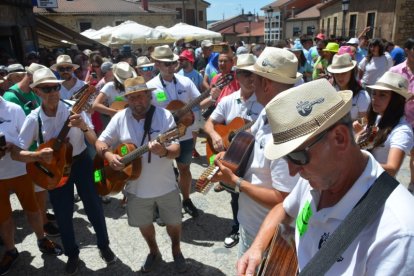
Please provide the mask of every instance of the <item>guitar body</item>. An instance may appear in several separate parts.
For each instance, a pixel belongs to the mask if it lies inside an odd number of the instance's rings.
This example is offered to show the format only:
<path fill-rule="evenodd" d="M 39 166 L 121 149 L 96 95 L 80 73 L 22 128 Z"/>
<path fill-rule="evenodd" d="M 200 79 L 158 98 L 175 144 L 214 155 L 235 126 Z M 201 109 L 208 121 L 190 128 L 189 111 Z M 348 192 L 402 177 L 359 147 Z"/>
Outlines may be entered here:
<path fill-rule="evenodd" d="M 45 189 L 50 190 L 61 187 L 66 183 L 61 181 L 64 176 L 68 176 L 70 173 L 70 169 L 72 161 L 72 145 L 67 142 L 63 142 L 57 152 L 54 149 L 52 162 L 49 164 L 42 162 L 32 162 L 27 164 L 26 168 L 29 175 L 33 181 L 39 186 Z M 55 137 L 47 142 L 42 144 L 38 147 L 37 151 L 47 147 L 53 148 L 53 147 L 57 140 Z"/>
<path fill-rule="evenodd" d="M 256 275 L 261 276 L 284 275 L 297 275 L 298 269 L 298 263 L 297 259 L 295 245 L 291 243 L 286 240 L 283 233 L 282 227 L 279 227 L 276 231 L 273 238 L 268 250 L 268 254 L 264 257 Z"/>
<path fill-rule="evenodd" d="M 214 125 L 214 128 L 217 133 L 221 136 L 223 141 L 223 145 L 225 149 L 228 149 L 230 145 L 230 141 L 235 137 L 232 137 L 235 131 L 239 130 L 246 123 L 244 119 L 240 117 L 236 117 L 227 125 L 222 124 L 218 124 Z M 212 155 L 217 154 L 217 153 L 218 152 L 214 149 L 212 141 L 210 137 L 207 138 L 206 149 L 206 156 L 208 163 Z"/>
<path fill-rule="evenodd" d="M 110 194 L 114 195 L 122 191 L 127 181 L 137 179 L 141 173 L 141 157 L 134 160 L 129 164 L 126 165 L 124 169 L 120 170 L 113 170 L 107 162 L 97 155 L 95 156 L 94 163 L 94 172 L 96 188 L 99 195 L 106 195 Z M 115 149 L 114 153 L 119 155 L 122 157 L 136 149 L 136 146 L 133 144 L 121 144 Z"/>
<path fill-rule="evenodd" d="M 177 116 L 176 116 L 175 112 L 178 111 L 186 106 L 186 104 L 179 100 L 173 100 L 166 106 L 166 110 L 167 109 L 173 113 L 176 124 L 178 124 L 180 123 L 186 126 L 186 127 L 190 126 L 194 123 L 195 119 L 193 112 L 191 110 L 188 112 L 184 114 Z"/>
<path fill-rule="evenodd" d="M 114 101 L 110 106 L 111 109 L 120 110 L 122 110 L 128 107 L 128 103 L 125 101 Z"/>

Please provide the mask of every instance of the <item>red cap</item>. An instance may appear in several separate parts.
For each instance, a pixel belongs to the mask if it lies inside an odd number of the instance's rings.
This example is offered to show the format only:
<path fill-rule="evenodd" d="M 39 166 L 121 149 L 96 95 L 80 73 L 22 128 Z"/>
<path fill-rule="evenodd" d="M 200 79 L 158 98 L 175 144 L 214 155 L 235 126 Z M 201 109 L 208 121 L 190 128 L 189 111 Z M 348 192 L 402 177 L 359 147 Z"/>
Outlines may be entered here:
<path fill-rule="evenodd" d="M 321 40 L 325 40 L 326 38 L 326 36 L 322 33 L 318 33 L 320 34 L 317 34 L 316 38 Z"/>
<path fill-rule="evenodd" d="M 194 61 L 194 57 L 191 51 L 187 50 L 185 50 L 179 55 L 179 59 L 185 59 L 189 61 L 193 64 L 195 60 Z"/>

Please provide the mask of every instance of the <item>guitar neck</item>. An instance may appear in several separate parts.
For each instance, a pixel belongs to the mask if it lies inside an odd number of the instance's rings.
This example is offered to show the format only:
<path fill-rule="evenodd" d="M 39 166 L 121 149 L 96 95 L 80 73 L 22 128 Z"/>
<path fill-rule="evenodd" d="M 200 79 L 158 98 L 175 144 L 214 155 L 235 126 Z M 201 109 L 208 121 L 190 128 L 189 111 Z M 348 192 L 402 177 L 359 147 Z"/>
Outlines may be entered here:
<path fill-rule="evenodd" d="M 190 101 L 187 105 L 180 109 L 175 112 L 175 115 L 179 117 L 181 116 L 178 114 L 185 114 L 190 111 L 193 107 L 197 105 L 203 100 L 210 96 L 210 90 L 207 90 L 207 91 L 201 94 L 201 95 L 194 99 Z"/>
<path fill-rule="evenodd" d="M 237 135 L 237 134 L 250 128 L 256 121 L 257 120 L 254 120 L 246 124 L 240 128 L 236 131 L 235 130 L 235 135 Z"/>
<path fill-rule="evenodd" d="M 149 147 L 147 143 L 146 145 L 141 146 L 138 148 L 132 151 L 126 155 L 121 159 L 121 163 L 125 164 L 126 165 L 130 163 L 137 158 L 149 151 Z"/>

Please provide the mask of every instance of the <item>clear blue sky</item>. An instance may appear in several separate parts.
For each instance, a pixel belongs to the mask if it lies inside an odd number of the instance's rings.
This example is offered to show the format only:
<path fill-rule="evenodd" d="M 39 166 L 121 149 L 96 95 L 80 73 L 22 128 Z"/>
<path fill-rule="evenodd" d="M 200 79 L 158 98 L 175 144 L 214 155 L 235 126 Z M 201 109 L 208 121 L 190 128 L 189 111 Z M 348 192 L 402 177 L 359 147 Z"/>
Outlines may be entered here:
<path fill-rule="evenodd" d="M 207 20 L 222 20 L 224 14 L 224 18 L 228 18 L 236 15 L 241 14 L 241 9 L 243 8 L 245 13 L 251 12 L 254 13 L 254 11 L 260 15 L 264 15 L 263 11 L 259 9 L 275 1 L 269 0 L 243 0 L 245 1 L 239 0 L 205 0 L 211 4 L 207 11 Z"/>

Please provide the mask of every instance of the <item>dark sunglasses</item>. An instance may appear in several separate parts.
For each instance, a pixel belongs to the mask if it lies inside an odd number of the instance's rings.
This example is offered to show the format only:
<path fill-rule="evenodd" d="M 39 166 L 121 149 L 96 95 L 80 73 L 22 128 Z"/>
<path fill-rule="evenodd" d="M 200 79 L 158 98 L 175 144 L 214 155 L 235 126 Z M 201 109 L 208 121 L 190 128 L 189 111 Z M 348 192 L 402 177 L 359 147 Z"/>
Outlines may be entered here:
<path fill-rule="evenodd" d="M 64 71 L 68 72 L 71 72 L 73 69 L 73 67 L 59 67 L 57 68 L 59 72 L 66 72 Z"/>
<path fill-rule="evenodd" d="M 304 149 L 292 152 L 283 157 L 286 161 L 289 161 L 297 165 L 298 165 L 302 166 L 308 164 L 310 161 L 309 151 L 311 147 L 321 141 L 329 130 L 327 130 L 318 135 L 318 136 L 314 141 L 305 148 Z"/>
<path fill-rule="evenodd" d="M 43 87 L 38 87 L 43 93 L 47 94 L 51 93 L 55 91 L 60 91 L 61 87 L 61 84 L 59 84 L 55 86 Z"/>
<path fill-rule="evenodd" d="M 240 76 L 249 77 L 253 74 L 252 72 L 245 70 L 236 70 L 236 75 Z"/>
<path fill-rule="evenodd" d="M 163 63 L 166 67 L 170 67 L 170 66 L 178 64 L 177 63 L 177 61 L 172 61 L 174 62 L 163 62 Z"/>
<path fill-rule="evenodd" d="M 144 72 L 148 72 L 153 71 L 154 67 L 152 66 L 146 66 L 148 67 L 144 67 L 138 68 Z"/>

